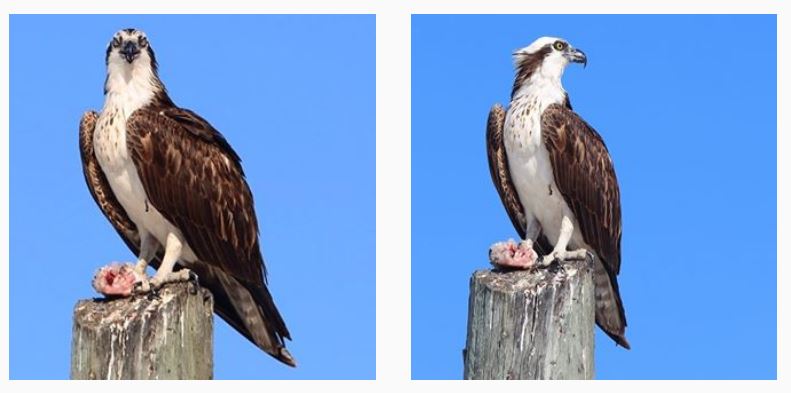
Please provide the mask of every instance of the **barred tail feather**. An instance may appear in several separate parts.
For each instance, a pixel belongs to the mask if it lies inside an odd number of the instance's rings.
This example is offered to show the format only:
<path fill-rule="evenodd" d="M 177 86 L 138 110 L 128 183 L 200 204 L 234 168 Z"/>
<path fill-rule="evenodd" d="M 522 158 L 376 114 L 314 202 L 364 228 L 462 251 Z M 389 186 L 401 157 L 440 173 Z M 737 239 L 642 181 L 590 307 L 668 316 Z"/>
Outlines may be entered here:
<path fill-rule="evenodd" d="M 611 338 L 619 345 L 630 350 L 630 346 L 625 337 L 625 329 L 627 325 L 623 306 L 620 295 L 616 276 L 609 273 L 600 260 L 596 258 L 594 271 L 595 299 L 595 317 L 597 325 Z"/>

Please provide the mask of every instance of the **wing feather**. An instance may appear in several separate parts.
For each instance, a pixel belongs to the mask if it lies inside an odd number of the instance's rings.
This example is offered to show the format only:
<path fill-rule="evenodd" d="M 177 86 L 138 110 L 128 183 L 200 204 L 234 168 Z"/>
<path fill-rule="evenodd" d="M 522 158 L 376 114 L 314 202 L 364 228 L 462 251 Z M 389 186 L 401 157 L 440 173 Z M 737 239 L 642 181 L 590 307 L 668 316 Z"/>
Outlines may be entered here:
<path fill-rule="evenodd" d="M 553 166 L 555 182 L 578 221 L 584 239 L 597 253 L 611 272 L 618 274 L 620 270 L 620 246 L 622 226 L 621 221 L 620 194 L 614 167 L 607 149 L 600 135 L 575 113 L 562 105 L 555 104 L 548 107 L 542 115 L 542 134 Z"/>
<path fill-rule="evenodd" d="M 238 280 L 258 285 L 264 285 L 264 265 L 258 242 L 258 228 L 253 205 L 252 195 L 241 168 L 238 158 L 222 136 L 207 123 L 190 112 L 172 109 L 165 111 L 138 110 L 127 121 L 127 144 L 150 202 L 171 222 L 179 228 L 190 246 L 200 260 L 215 263 Z"/>
<path fill-rule="evenodd" d="M 526 220 L 523 207 L 515 190 L 508 165 L 505 147 L 503 139 L 503 129 L 506 116 L 506 111 L 501 105 L 495 104 L 490 111 L 487 122 L 487 130 L 486 135 L 488 160 L 491 177 L 510 219 L 520 238 L 524 238 L 526 233 Z"/>
<path fill-rule="evenodd" d="M 154 110 L 139 109 L 127 120 L 127 145 L 150 203 L 169 221 L 182 231 L 183 236 L 199 260 L 192 268 L 215 296 L 216 311 L 237 330 L 259 347 L 285 363 L 294 366 L 295 361 L 285 348 L 283 338 L 290 339 L 290 334 L 267 289 L 266 271 L 258 240 L 258 228 L 251 191 L 245 179 L 239 158 L 221 134 L 202 118 L 190 111 L 178 108 L 165 108 Z"/>
<path fill-rule="evenodd" d="M 79 127 L 79 142 L 83 173 L 89 191 L 95 202 L 128 247 L 137 255 L 140 241 L 137 229 L 115 197 L 105 176 L 95 156 L 93 139 L 96 122 L 99 116 L 95 111 L 88 111 L 83 114 Z"/>

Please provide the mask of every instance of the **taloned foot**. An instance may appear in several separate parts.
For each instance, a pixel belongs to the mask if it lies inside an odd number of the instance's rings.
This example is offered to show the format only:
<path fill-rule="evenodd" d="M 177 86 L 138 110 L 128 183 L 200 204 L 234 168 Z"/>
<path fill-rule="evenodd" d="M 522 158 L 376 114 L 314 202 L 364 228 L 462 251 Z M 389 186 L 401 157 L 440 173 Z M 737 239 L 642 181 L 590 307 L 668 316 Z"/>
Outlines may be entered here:
<path fill-rule="evenodd" d="M 495 267 L 507 269 L 529 269 L 535 266 L 538 260 L 538 256 L 534 250 L 532 241 L 529 239 L 522 241 L 518 244 L 512 239 L 507 240 L 509 241 L 495 243 L 490 247 L 489 254 L 490 261 Z"/>
<path fill-rule="evenodd" d="M 151 278 L 144 276 L 135 283 L 133 294 L 140 295 L 148 294 L 150 298 L 159 298 L 159 290 L 165 285 L 169 283 L 182 282 L 190 282 L 191 284 L 189 290 L 191 294 L 198 294 L 199 283 L 197 274 L 188 269 L 183 268 L 176 272 L 172 272 L 165 274 L 157 274 Z"/>
<path fill-rule="evenodd" d="M 575 261 L 583 261 L 589 256 L 589 252 L 585 249 L 577 249 L 579 250 L 567 251 L 554 251 L 542 257 L 539 263 L 539 265 L 543 267 L 547 267 L 557 261 L 560 265 L 564 262 Z"/>
<path fill-rule="evenodd" d="M 184 268 L 178 271 L 160 274 L 159 271 L 150 281 L 150 285 L 156 289 L 160 288 L 164 285 L 169 283 L 180 282 L 194 282 L 193 276 L 196 277 L 196 275 L 188 269 Z"/>
<path fill-rule="evenodd" d="M 133 294 L 138 295 L 148 295 L 148 299 L 158 298 L 159 296 L 158 292 L 156 288 L 152 286 L 149 277 L 144 275 L 144 276 L 134 284 Z"/>

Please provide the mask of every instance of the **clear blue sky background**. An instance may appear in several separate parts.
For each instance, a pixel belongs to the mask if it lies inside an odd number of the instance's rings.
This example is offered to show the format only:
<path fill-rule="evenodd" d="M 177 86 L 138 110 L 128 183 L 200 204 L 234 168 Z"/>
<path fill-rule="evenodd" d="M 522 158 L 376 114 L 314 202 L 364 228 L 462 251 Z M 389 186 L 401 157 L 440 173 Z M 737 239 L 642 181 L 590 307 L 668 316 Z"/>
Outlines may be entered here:
<path fill-rule="evenodd" d="M 513 79 L 511 53 L 541 36 L 561 36 L 588 54 L 589 66 L 570 65 L 563 80 L 575 110 L 601 133 L 613 157 L 621 188 L 623 220 L 621 291 L 625 303 L 631 352 L 618 347 L 597 329 L 596 342 L 596 378 L 607 379 L 776 379 L 776 16 L 412 16 L 412 371 L 416 379 L 453 379 L 462 377 L 462 350 L 465 344 L 468 289 L 471 272 L 488 267 L 487 250 L 492 242 L 517 236 L 490 180 L 485 149 L 485 122 L 491 104 L 508 102 Z"/>
<path fill-rule="evenodd" d="M 294 370 L 268 357 L 217 317 L 215 332 L 215 378 L 252 379 L 375 379 L 375 16 L 357 16 L 12 16 L 10 24 L 11 140 L 10 155 L 10 377 L 14 379 L 68 379 L 72 308 L 78 299 L 95 296 L 89 282 L 95 270 L 109 261 L 134 259 L 92 200 L 83 181 L 78 150 L 78 123 L 83 110 L 102 109 L 105 47 L 116 31 L 130 26 L 146 31 L 160 63 L 160 75 L 177 105 L 195 110 L 220 130 L 240 154 L 257 205 L 263 253 L 268 266 L 271 290 L 295 340 L 287 345 L 300 364 Z"/>

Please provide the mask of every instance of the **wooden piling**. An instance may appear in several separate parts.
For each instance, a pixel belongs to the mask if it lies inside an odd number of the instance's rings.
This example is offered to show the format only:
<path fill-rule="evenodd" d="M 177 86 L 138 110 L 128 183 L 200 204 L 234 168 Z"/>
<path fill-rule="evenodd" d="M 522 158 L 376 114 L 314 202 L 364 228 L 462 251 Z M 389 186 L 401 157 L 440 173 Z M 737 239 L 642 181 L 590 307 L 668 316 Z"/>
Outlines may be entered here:
<path fill-rule="evenodd" d="M 546 268 L 524 271 L 504 271 L 481 270 L 473 274 L 470 285 L 467 343 L 464 352 L 464 379 L 592 379 L 594 372 L 594 328 L 595 314 L 591 259 L 581 261 L 563 262 L 563 269 L 556 265 Z"/>
<path fill-rule="evenodd" d="M 71 379 L 211 379 L 213 375 L 213 300 L 209 291 L 203 288 L 194 288 L 192 283 L 176 283 L 167 285 L 159 290 L 158 296 L 139 295 L 127 298 L 82 300 L 75 306 L 73 328 L 71 368 Z"/>

